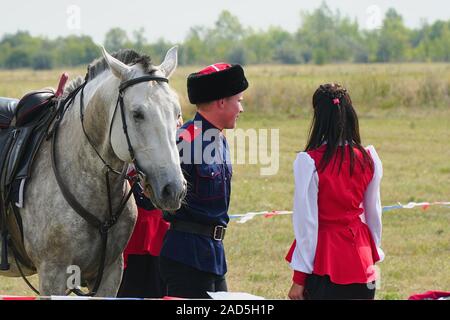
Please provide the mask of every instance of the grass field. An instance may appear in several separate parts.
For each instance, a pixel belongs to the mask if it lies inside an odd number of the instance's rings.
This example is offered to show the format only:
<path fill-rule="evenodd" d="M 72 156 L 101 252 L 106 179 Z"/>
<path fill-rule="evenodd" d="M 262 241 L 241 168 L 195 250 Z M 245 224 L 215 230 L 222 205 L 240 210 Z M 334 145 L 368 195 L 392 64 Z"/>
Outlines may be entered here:
<path fill-rule="evenodd" d="M 310 99 L 315 88 L 323 82 L 338 81 L 347 86 L 359 113 L 362 138 L 365 145 L 374 144 L 383 162 L 382 205 L 388 205 L 413 201 L 450 201 L 450 65 L 412 65 L 324 66 L 270 66 L 248 67 L 247 72 L 251 86 L 245 97 L 246 113 L 239 119 L 239 128 L 280 129 L 280 170 L 275 176 L 260 176 L 259 165 L 234 165 L 231 214 L 267 210 L 291 210 L 293 188 L 292 165 L 296 152 L 304 148 L 310 120 Z M 413 293 L 431 290 L 450 290 L 450 208 L 430 207 L 426 210 L 418 209 L 388 211 L 384 214 L 382 246 L 386 254 L 386 260 L 379 265 L 381 270 L 381 282 L 376 299 L 404 299 Z M 229 265 L 228 282 L 230 291 L 242 291 L 270 298 L 286 298 L 291 282 L 291 272 L 284 258 L 293 237 L 290 215 L 269 218 L 257 217 L 245 224 L 230 223 L 225 243 Z M 21 70 L 16 72 L 0 71 L 0 95 L 20 96 L 29 90 L 56 84 L 58 72 L 36 72 Z M 173 87 L 179 92 L 186 119 L 192 114 L 192 109 L 187 103 L 184 80 L 186 75 L 196 68 L 180 68 L 173 80 Z M 0 278 L 0 294 L 31 294 L 25 284 L 19 279 Z M 71 71 L 72 74 L 82 74 L 83 69 Z M 37 278 L 33 276 L 32 281 L 37 284 Z"/>

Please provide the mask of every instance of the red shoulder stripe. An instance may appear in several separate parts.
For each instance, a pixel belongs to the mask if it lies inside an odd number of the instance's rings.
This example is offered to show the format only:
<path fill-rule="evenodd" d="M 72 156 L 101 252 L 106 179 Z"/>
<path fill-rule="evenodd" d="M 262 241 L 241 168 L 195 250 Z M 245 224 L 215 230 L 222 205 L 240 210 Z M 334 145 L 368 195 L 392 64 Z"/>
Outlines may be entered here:
<path fill-rule="evenodd" d="M 191 142 L 198 137 L 201 133 L 201 129 L 194 125 L 194 123 L 193 123 L 188 126 L 180 131 L 179 136 L 179 137 L 188 142 Z"/>

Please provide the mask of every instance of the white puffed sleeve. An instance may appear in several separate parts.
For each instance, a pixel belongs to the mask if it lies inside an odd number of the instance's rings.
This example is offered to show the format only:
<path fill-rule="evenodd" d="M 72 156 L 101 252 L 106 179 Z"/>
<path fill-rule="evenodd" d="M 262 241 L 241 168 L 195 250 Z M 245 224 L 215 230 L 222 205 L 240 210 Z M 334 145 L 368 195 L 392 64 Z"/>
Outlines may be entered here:
<path fill-rule="evenodd" d="M 296 246 L 294 250 L 290 266 L 295 270 L 307 273 L 312 274 L 317 244 L 318 230 L 318 177 L 314 161 L 306 152 L 300 152 L 293 164 L 295 182 L 295 186 L 293 212 L 293 225 L 296 242 Z"/>
<path fill-rule="evenodd" d="M 374 163 L 374 175 L 364 195 L 363 205 L 364 207 L 364 215 L 365 221 L 369 228 L 377 248 L 380 259 L 380 262 L 383 261 L 385 255 L 381 248 L 382 220 L 382 210 L 380 192 L 380 186 L 383 173 L 382 163 L 374 147 L 368 145 L 367 150 L 369 151 Z"/>

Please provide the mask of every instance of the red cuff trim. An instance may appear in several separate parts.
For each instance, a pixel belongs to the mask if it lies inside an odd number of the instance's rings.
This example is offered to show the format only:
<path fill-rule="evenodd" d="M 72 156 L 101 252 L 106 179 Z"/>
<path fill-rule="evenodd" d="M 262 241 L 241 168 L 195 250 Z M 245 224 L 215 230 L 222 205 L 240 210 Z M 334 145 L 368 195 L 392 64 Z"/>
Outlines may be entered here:
<path fill-rule="evenodd" d="M 299 285 L 304 286 L 306 281 L 306 279 L 309 274 L 305 273 L 295 270 L 294 269 L 293 279 L 292 277 L 293 282 Z"/>

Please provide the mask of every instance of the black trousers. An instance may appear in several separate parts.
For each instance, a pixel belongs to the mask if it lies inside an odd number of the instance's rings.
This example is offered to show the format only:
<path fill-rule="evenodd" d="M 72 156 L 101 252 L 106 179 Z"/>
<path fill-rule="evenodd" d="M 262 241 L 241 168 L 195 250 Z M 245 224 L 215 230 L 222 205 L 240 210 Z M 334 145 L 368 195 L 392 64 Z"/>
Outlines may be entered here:
<path fill-rule="evenodd" d="M 184 298 L 211 299 L 207 292 L 227 291 L 227 284 L 224 276 L 220 276 L 212 273 L 204 272 L 189 266 L 161 256 L 160 261 L 160 266 L 162 277 L 166 284 L 167 292 L 168 296 Z"/>
<path fill-rule="evenodd" d="M 361 284 L 359 283 L 344 285 L 332 283 L 328 275 L 322 276 L 311 274 L 306 278 L 305 293 L 305 299 L 310 300 L 350 300 L 354 299 L 365 300 L 373 300 L 375 296 L 375 282 L 367 284 Z"/>
<path fill-rule="evenodd" d="M 117 297 L 149 298 L 162 298 L 165 294 L 165 286 L 161 277 L 159 266 L 159 257 L 150 255 L 129 255 L 128 257 L 127 266 L 124 272 L 121 285 Z"/>

